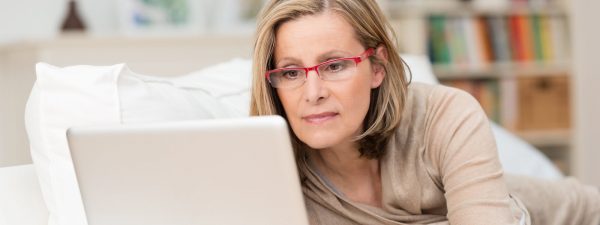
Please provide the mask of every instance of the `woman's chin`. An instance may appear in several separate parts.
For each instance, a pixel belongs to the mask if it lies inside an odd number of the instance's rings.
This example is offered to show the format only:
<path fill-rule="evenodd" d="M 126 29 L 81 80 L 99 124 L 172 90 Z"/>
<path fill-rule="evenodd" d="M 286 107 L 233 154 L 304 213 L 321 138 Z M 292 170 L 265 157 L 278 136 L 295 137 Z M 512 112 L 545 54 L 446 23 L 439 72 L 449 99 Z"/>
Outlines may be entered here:
<path fill-rule="evenodd" d="M 306 129 L 302 131 L 297 133 L 297 137 L 306 145 L 313 149 L 327 149 L 331 148 L 340 147 L 340 145 L 345 145 L 345 143 L 350 141 L 350 139 L 354 137 L 353 134 L 344 132 L 339 129 L 333 129 L 322 128 L 318 129 Z"/>
<path fill-rule="evenodd" d="M 313 145 L 307 144 L 311 149 L 320 150 L 325 149 L 329 147 L 328 145 Z"/>
<path fill-rule="evenodd" d="M 329 148 L 335 144 L 330 140 L 307 140 L 309 141 L 302 140 L 303 142 L 311 148 L 314 149 L 324 149 Z"/>

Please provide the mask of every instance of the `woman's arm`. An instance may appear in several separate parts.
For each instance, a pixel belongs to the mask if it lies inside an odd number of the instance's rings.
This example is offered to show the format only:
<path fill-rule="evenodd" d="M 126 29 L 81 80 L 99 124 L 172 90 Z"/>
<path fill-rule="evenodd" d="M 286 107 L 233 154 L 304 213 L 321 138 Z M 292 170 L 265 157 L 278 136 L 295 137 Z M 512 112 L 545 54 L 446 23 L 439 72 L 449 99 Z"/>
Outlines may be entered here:
<path fill-rule="evenodd" d="M 427 128 L 426 139 L 428 151 L 434 165 L 439 173 L 444 190 L 448 212 L 447 216 L 451 225 L 471 225 L 518 224 L 518 219 L 511 213 L 511 202 L 503 176 L 503 171 L 498 158 L 496 144 L 491 131 L 487 117 L 477 101 L 466 92 L 451 88 L 443 87 L 438 87 L 432 93 L 428 102 Z"/>

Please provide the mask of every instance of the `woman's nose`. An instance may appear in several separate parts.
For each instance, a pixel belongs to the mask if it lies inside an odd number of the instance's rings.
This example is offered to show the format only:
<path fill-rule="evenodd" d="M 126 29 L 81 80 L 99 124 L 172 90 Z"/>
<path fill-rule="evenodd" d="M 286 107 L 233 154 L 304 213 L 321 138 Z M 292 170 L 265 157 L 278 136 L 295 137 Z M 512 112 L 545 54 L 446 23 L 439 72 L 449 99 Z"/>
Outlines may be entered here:
<path fill-rule="evenodd" d="M 317 71 L 312 70 L 314 71 L 310 71 L 305 75 L 307 75 L 305 84 L 303 85 L 304 91 L 304 97 L 306 102 L 313 103 L 317 103 L 326 98 L 328 94 L 328 92 L 323 82 L 320 78 L 317 72 Z"/>

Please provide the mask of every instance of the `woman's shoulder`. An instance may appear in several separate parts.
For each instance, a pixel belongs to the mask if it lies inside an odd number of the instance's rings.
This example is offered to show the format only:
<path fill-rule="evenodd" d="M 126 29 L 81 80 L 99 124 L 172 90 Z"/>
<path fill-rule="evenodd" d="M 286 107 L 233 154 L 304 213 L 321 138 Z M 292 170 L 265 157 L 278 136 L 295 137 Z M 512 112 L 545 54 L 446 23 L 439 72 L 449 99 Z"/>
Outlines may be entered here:
<path fill-rule="evenodd" d="M 426 145 L 430 135 L 441 127 L 445 127 L 448 123 L 452 123 L 464 116 L 470 112 L 476 112 L 482 110 L 478 102 L 468 93 L 459 89 L 442 85 L 413 82 L 409 85 L 400 125 L 397 130 L 396 135 L 396 141 L 403 142 L 410 140 L 416 141 L 420 145 Z"/>
<path fill-rule="evenodd" d="M 440 85 L 436 85 L 413 82 L 409 85 L 401 123 L 395 134 L 393 141 L 388 146 L 388 163 L 401 166 L 406 165 L 406 172 L 416 176 L 422 187 L 437 195 L 444 196 L 436 190 L 443 190 L 441 167 L 441 157 L 445 152 L 443 141 L 452 136 L 451 128 L 463 117 L 473 115 L 468 108 L 479 107 L 477 101 L 468 93 L 459 89 Z M 420 165 L 415 167 L 415 163 Z"/>
<path fill-rule="evenodd" d="M 477 126 L 481 121 L 488 120 L 478 101 L 469 93 L 456 88 L 440 85 L 435 85 L 419 83 L 411 83 L 408 89 L 408 94 L 404 108 L 402 121 L 396 133 L 398 140 L 411 140 L 420 147 L 416 148 L 428 151 L 438 151 L 441 149 L 435 148 L 437 142 L 451 137 L 452 135 L 450 131 L 460 126 Z"/>
<path fill-rule="evenodd" d="M 448 111 L 463 111 L 467 109 L 474 110 L 480 110 L 480 106 L 477 100 L 470 94 L 464 90 L 437 84 L 428 84 L 415 82 L 410 84 L 408 90 L 407 103 L 406 107 L 410 110 L 418 110 L 420 107 L 422 111 L 418 114 L 424 115 L 433 111 L 439 110 Z"/>
<path fill-rule="evenodd" d="M 465 100 L 475 100 L 473 96 L 464 90 L 439 84 L 429 84 L 417 82 L 414 82 L 409 85 L 408 92 L 409 90 L 409 97 L 411 94 L 413 98 L 417 98 L 424 99 L 430 101 L 436 101 L 447 100 L 457 98 Z"/>

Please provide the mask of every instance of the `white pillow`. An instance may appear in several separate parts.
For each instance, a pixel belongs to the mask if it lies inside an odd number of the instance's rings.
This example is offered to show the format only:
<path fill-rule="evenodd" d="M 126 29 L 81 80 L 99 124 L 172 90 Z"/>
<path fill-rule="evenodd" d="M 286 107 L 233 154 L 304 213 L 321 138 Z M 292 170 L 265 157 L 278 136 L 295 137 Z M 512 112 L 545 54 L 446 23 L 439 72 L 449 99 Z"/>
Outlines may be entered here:
<path fill-rule="evenodd" d="M 236 59 L 200 70 L 178 78 L 174 81 L 177 86 L 183 88 L 199 89 L 206 90 L 212 96 L 216 98 L 229 109 L 234 116 L 248 116 L 250 105 L 250 92 L 252 80 L 252 67 L 251 60 L 235 58 Z"/>
<path fill-rule="evenodd" d="M 402 58 L 408 66 L 407 68 L 405 64 L 405 73 L 408 78 L 412 78 L 410 82 L 419 82 L 429 84 L 439 84 L 437 79 L 433 72 L 431 64 L 428 57 L 423 55 L 401 55 Z"/>
<path fill-rule="evenodd" d="M 504 171 L 508 173 L 532 176 L 539 178 L 554 179 L 558 179 L 564 176 L 556 166 L 541 152 L 520 138 L 494 123 L 492 123 L 492 130 L 496 139 L 499 154 L 499 158 L 504 168 Z"/>
<path fill-rule="evenodd" d="M 27 104 L 25 120 L 31 148 L 31 154 L 39 177 L 41 188 L 49 213 L 49 225 L 85 225 L 86 221 L 65 134 L 68 127 L 103 124 L 137 123 L 150 122 L 206 119 L 213 118 L 247 116 L 249 107 L 248 82 L 237 78 L 251 75 L 246 61 L 234 60 L 228 63 L 180 78 L 164 78 L 135 74 L 122 64 L 104 67 L 88 66 L 77 66 L 61 68 L 42 63 L 36 64 L 37 79 Z M 227 83 L 218 83 L 219 79 Z"/>
<path fill-rule="evenodd" d="M 84 66 L 68 67 L 63 69 L 44 64 L 37 64 L 37 79 L 27 104 L 25 115 L 25 121 L 30 143 L 31 153 L 38 175 L 43 196 L 49 211 L 49 225 L 66 225 L 85 224 L 85 217 L 67 144 L 65 135 L 67 127 L 95 124 L 120 124 L 120 116 L 117 86 L 116 84 L 123 65 L 119 65 L 107 67 L 94 67 Z"/>

